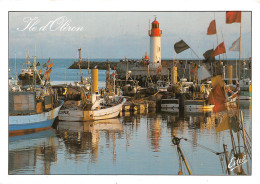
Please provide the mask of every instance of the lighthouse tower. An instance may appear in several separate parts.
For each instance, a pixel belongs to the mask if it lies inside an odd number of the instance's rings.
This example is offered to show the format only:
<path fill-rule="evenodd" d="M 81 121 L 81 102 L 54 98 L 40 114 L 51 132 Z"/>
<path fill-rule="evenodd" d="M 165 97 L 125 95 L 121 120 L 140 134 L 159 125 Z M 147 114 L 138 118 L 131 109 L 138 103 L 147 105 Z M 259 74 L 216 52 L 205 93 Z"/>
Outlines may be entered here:
<path fill-rule="evenodd" d="M 154 69 L 159 67 L 160 65 L 161 67 L 161 40 L 162 30 L 159 29 L 159 22 L 155 19 L 152 23 L 152 28 L 148 33 L 150 37 L 150 62 L 149 67 Z"/>

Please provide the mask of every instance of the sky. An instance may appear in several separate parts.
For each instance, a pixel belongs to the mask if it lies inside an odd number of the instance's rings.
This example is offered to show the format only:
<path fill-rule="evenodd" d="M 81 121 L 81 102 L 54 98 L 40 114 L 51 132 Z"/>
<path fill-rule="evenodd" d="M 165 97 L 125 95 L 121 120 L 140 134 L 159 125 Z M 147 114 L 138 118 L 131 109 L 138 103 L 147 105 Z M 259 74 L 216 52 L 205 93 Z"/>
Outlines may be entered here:
<path fill-rule="evenodd" d="M 139 59 L 145 56 L 146 51 L 149 56 L 150 38 L 148 35 L 149 25 L 149 21 L 152 22 L 156 16 L 162 30 L 161 45 L 161 51 L 162 59 L 179 59 L 196 58 L 196 55 L 189 49 L 178 54 L 176 54 L 173 48 L 174 44 L 182 39 L 186 42 L 199 57 L 203 59 L 203 53 L 207 50 L 217 46 L 217 40 L 216 35 L 206 35 L 207 29 L 210 23 L 215 17 L 218 35 L 218 43 L 224 41 L 227 53 L 220 56 L 223 58 L 239 58 L 238 52 L 228 50 L 231 45 L 240 35 L 240 23 L 225 24 L 225 12 L 221 12 L 9 12 L 9 58 L 14 58 L 16 50 L 16 58 L 25 58 L 27 49 L 30 56 L 34 56 L 35 44 L 36 46 L 36 54 L 38 58 L 75 58 L 78 52 L 78 48 L 82 48 L 82 58 L 99 58 L 110 59 L 115 58 L 120 59 L 126 57 Z M 242 35 L 241 58 L 250 57 L 252 48 L 251 27 L 251 12 L 242 12 Z M 77 31 L 61 31 L 58 26 L 66 22 L 66 19 L 70 21 L 67 25 L 80 29 Z M 29 29 L 29 27 L 38 20 L 38 24 Z M 40 30 L 42 26 L 46 26 L 46 30 Z M 52 21 L 55 21 L 51 27 Z"/>

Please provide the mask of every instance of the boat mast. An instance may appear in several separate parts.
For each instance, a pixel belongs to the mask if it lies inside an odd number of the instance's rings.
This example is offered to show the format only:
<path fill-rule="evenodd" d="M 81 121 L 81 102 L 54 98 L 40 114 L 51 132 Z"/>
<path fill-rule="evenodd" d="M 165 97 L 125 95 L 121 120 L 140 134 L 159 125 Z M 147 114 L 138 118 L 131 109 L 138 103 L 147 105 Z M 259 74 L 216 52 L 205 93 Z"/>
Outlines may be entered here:
<path fill-rule="evenodd" d="M 240 67 L 241 63 L 241 31 L 242 27 L 241 29 L 242 25 L 242 13 L 241 11 L 241 15 L 240 28 L 240 35 L 239 50 L 239 69 L 238 73 L 239 71 L 238 75 L 239 73 L 238 80 L 238 87 L 239 91 L 238 96 L 238 109 L 237 107 L 238 111 L 238 120 L 240 117 L 240 112 L 239 114 L 240 110 L 239 112 L 240 97 L 240 73 L 241 67 L 240 69 L 241 65 Z"/>
<path fill-rule="evenodd" d="M 16 56 L 16 48 L 15 50 L 15 75 L 16 83 L 17 85 L 17 79 L 18 81 L 17 74 L 17 69 Z"/>
<path fill-rule="evenodd" d="M 90 63 L 89 58 L 88 56 L 88 82 L 90 81 L 89 77 L 90 79 L 89 74 L 90 76 L 89 67 L 89 61 Z"/>
<path fill-rule="evenodd" d="M 35 91 L 36 89 L 36 43 L 35 46 L 35 50 L 34 63 L 34 77 Z"/>

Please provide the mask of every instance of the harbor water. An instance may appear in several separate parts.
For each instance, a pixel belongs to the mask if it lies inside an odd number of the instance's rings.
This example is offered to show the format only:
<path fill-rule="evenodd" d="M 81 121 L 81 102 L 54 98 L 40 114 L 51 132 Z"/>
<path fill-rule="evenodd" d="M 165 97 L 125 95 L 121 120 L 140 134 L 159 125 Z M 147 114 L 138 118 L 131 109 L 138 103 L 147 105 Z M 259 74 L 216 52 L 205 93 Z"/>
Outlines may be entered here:
<path fill-rule="evenodd" d="M 120 117 L 114 119 L 91 122 L 75 122 L 55 121 L 54 125 L 51 129 L 35 133 L 9 137 L 9 150 L 8 173 L 12 175 L 17 174 L 35 174 L 39 175 L 46 174 L 85 174 L 89 175 L 100 174 L 145 175 L 177 175 L 181 169 L 184 174 L 188 174 L 186 167 L 180 160 L 177 151 L 177 147 L 173 144 L 172 140 L 174 136 L 186 139 L 181 139 L 180 146 L 193 175 L 227 175 L 226 171 L 225 160 L 221 155 L 215 154 L 223 152 L 223 144 L 227 144 L 227 151 L 231 152 L 232 146 L 230 132 L 229 130 L 221 131 L 216 131 L 217 123 L 213 113 L 207 112 L 190 112 L 180 116 L 178 113 L 148 112 L 138 113 L 121 113 Z M 53 71 L 50 75 L 52 83 L 72 82 L 80 80 L 80 74 L 79 70 L 67 69 L 72 63 L 74 59 L 54 59 Z M 251 101 L 240 101 L 240 108 L 243 112 L 244 117 L 245 129 L 251 138 L 252 126 Z M 246 174 L 251 174 L 251 159 L 247 158 L 245 162 L 242 166 Z M 105 82 L 105 71 L 99 71 L 99 78 L 100 87 L 104 86 Z M 9 66 L 11 70 L 11 75 L 15 77 L 14 63 L 14 59 L 9 59 Z M 25 60 L 21 60 L 17 59 L 17 71 L 19 72 Z M 87 77 L 88 71 L 83 69 L 83 76 Z M 47 60 L 40 60 L 40 62 L 47 62 Z M 239 145 L 243 145 L 242 139 Z"/>

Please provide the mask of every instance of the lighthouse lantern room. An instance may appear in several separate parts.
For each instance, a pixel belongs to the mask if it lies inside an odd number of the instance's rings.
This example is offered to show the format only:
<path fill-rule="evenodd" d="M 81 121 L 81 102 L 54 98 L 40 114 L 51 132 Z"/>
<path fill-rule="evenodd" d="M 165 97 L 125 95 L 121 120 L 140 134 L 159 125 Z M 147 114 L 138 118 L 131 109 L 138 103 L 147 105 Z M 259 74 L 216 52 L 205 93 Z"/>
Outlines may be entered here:
<path fill-rule="evenodd" d="M 150 62 L 149 67 L 152 68 L 157 68 L 161 66 L 161 40 L 162 30 L 159 29 L 159 22 L 155 19 L 152 23 L 152 28 L 148 33 L 150 37 Z"/>

